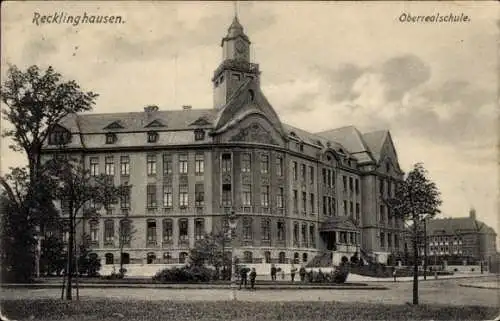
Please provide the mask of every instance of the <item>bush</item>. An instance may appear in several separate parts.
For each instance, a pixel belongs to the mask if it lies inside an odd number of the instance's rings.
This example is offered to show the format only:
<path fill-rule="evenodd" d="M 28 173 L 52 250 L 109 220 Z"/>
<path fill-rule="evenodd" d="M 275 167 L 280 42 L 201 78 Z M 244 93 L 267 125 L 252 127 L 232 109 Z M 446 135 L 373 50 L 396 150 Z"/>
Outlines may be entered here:
<path fill-rule="evenodd" d="M 207 282 L 217 279 L 217 272 L 207 267 L 195 266 L 187 267 L 189 266 L 185 266 L 180 268 L 163 269 L 155 274 L 152 279 L 157 282 L 164 283 L 192 283 Z"/>

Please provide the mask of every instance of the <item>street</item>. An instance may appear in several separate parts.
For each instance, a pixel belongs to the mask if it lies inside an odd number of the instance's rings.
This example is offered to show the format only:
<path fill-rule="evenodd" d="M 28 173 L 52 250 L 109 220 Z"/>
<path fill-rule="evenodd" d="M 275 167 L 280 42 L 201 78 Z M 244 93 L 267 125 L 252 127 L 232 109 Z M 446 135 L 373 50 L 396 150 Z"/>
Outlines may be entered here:
<path fill-rule="evenodd" d="M 252 291 L 244 290 L 235 292 L 238 300 L 254 302 L 259 301 L 324 301 L 357 302 L 391 304 L 404 304 L 412 301 L 412 282 L 384 282 L 383 286 L 388 286 L 389 290 L 262 290 Z M 467 305 L 476 305 L 498 307 L 499 298 L 498 290 L 467 287 L 459 286 L 464 283 L 470 284 L 484 282 L 484 279 L 450 279 L 435 281 L 419 282 L 420 304 L 429 304 L 452 305 L 458 306 Z M 80 290 L 80 297 L 83 301 L 88 298 L 97 298 L 143 300 L 203 301 L 211 301 L 230 300 L 231 289 L 161 289 L 139 288 L 85 288 Z M 59 298 L 62 291 L 56 288 L 38 289 L 14 288 L 2 288 L 0 299 Z M 494 278 L 488 282 L 496 282 Z"/>

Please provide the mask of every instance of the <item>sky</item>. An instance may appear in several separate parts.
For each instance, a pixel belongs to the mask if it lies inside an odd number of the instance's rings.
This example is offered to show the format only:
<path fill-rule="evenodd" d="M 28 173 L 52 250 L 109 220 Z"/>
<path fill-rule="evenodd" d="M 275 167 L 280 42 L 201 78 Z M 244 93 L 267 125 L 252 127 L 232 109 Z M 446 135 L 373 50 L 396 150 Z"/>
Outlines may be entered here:
<path fill-rule="evenodd" d="M 493 2 L 240 2 L 236 5 L 239 19 L 252 42 L 251 61 L 260 64 L 262 89 L 284 123 L 315 132 L 354 124 L 361 132 L 389 128 L 395 144 L 402 169 L 408 172 L 416 162 L 422 162 L 442 193 L 441 217 L 458 217 L 468 215 L 469 208 L 474 207 L 480 220 L 499 231 L 498 188 L 498 107 L 500 90 L 498 44 L 500 26 L 499 7 Z M 140 111 L 147 105 L 156 104 L 162 109 L 180 109 L 182 105 L 191 105 L 195 108 L 212 108 L 212 86 L 210 78 L 223 57 L 220 44 L 234 16 L 235 6 L 232 2 L 3 2 L 1 17 L 1 75 L 3 79 L 8 63 L 23 69 L 34 64 L 46 69 L 50 64 L 68 80 L 76 80 L 84 90 L 99 93 L 94 113 Z M 121 15 L 124 24 L 36 24 L 32 21 L 35 14 L 50 15 L 56 12 L 74 15 Z M 446 23 L 422 23 L 400 22 L 401 15 L 437 15 L 468 15 L 468 22 Z M 8 141 L 2 140 L 0 169 L 5 173 L 9 167 L 25 162 L 24 156 L 8 151 Z M 9 124 L 2 120 L 2 128 L 8 128 Z"/>

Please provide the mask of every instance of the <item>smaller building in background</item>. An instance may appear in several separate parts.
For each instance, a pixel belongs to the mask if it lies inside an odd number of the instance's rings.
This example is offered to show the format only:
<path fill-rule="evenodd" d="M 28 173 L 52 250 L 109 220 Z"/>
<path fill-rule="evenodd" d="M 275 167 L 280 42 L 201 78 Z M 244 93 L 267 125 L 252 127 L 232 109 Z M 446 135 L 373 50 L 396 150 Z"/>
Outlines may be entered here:
<path fill-rule="evenodd" d="M 471 209 L 468 217 L 448 218 L 432 219 L 427 222 L 427 252 L 428 262 L 431 264 L 435 263 L 440 264 L 444 263 L 452 265 L 473 264 L 482 264 L 486 267 L 491 265 L 497 253 L 496 242 L 496 232 L 490 227 L 476 218 L 476 211 Z M 422 258 L 424 254 L 424 245 L 422 241 L 419 251 Z"/>

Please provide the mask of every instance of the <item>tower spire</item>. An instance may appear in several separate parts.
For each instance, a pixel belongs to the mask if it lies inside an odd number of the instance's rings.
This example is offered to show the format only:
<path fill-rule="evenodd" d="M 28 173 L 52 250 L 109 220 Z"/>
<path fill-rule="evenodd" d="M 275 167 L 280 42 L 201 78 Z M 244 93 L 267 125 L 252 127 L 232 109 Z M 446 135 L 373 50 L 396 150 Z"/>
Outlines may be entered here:
<path fill-rule="evenodd" d="M 234 9 L 234 19 L 237 20 L 238 20 L 238 6 L 237 1 L 233 1 Z"/>

